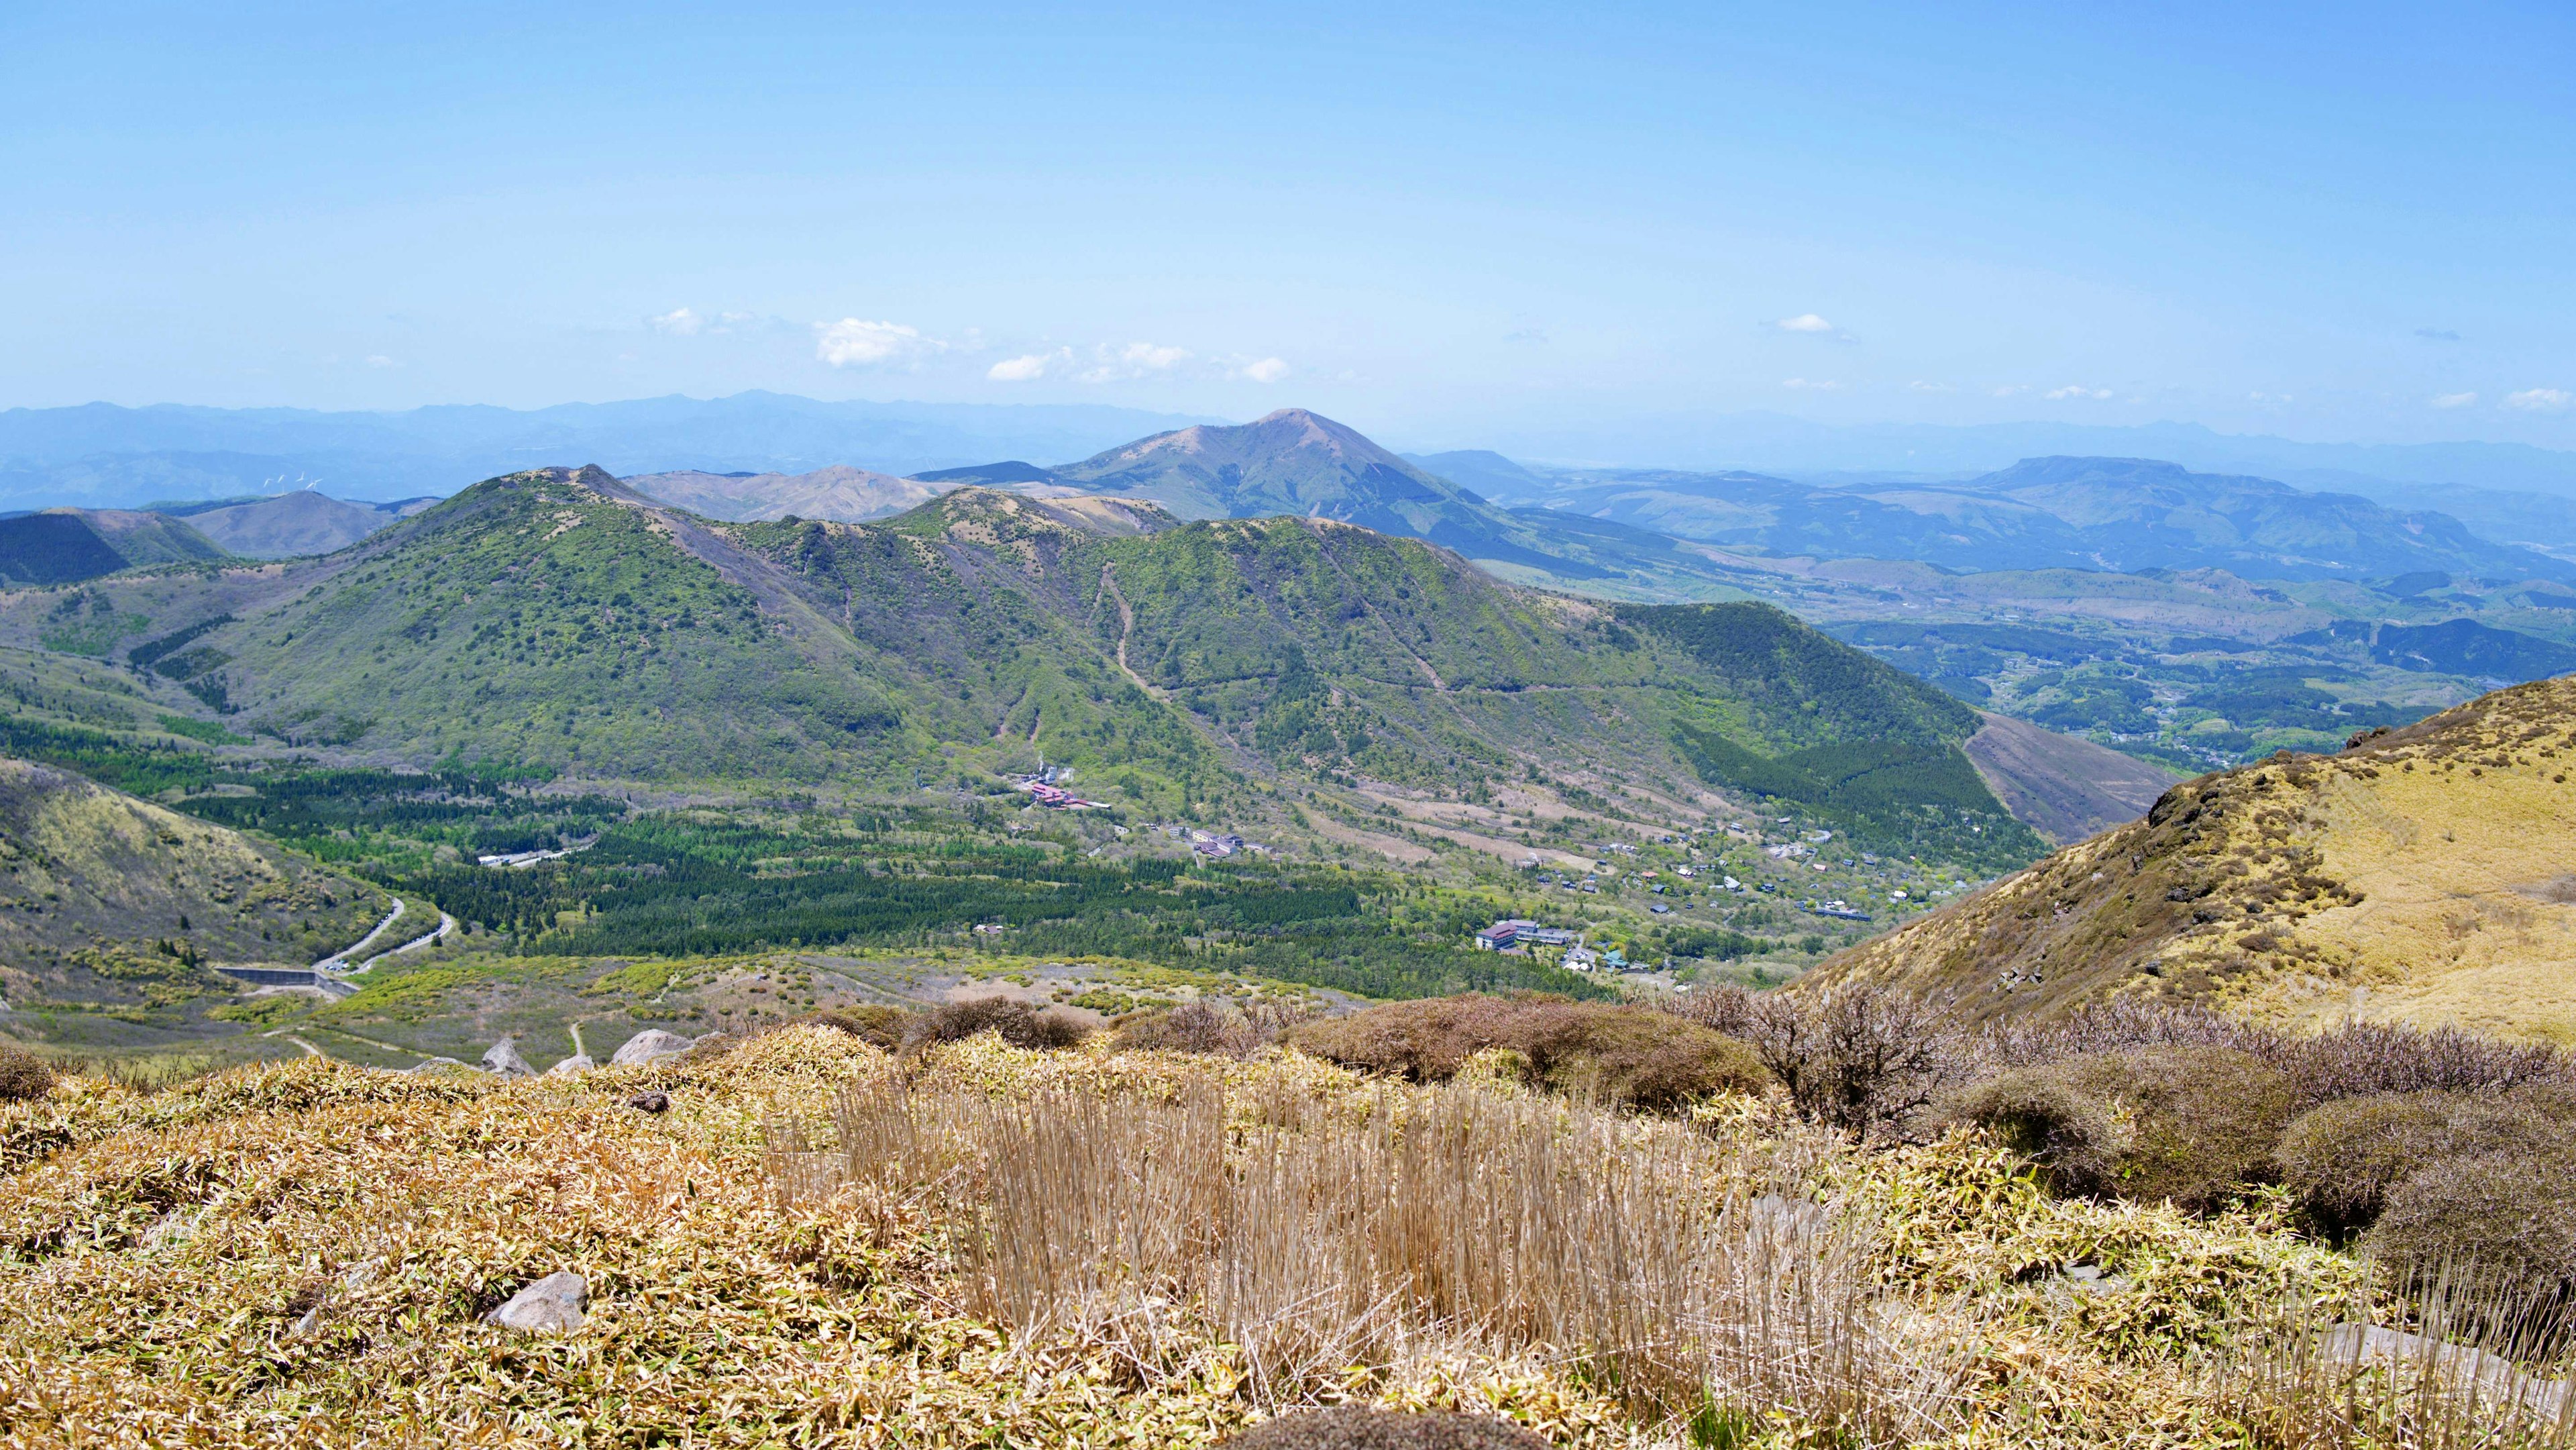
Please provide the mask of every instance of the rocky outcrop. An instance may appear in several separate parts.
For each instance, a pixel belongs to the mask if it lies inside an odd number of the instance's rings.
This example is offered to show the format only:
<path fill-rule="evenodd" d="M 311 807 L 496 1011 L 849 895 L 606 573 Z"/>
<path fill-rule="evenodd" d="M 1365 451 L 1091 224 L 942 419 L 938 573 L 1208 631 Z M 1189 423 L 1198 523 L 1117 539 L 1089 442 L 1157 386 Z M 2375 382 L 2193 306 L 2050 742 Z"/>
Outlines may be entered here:
<path fill-rule="evenodd" d="M 587 1285 L 581 1276 L 570 1271 L 559 1271 L 530 1284 L 486 1316 L 488 1322 L 527 1333 L 569 1333 L 579 1329 L 587 1319 Z"/>
<path fill-rule="evenodd" d="M 488 1049 L 482 1060 L 483 1068 L 492 1074 L 507 1078 L 523 1078 L 536 1076 L 535 1070 L 516 1049 L 514 1039 L 504 1038 Z"/>
<path fill-rule="evenodd" d="M 558 1061 L 546 1070 L 546 1076 L 570 1076 L 592 1069 L 596 1064 L 587 1055 L 578 1053 Z"/>
<path fill-rule="evenodd" d="M 693 1040 L 661 1029 L 647 1029 L 629 1038 L 612 1056 L 611 1065 L 620 1067 L 642 1065 L 687 1052 L 694 1044 Z"/>

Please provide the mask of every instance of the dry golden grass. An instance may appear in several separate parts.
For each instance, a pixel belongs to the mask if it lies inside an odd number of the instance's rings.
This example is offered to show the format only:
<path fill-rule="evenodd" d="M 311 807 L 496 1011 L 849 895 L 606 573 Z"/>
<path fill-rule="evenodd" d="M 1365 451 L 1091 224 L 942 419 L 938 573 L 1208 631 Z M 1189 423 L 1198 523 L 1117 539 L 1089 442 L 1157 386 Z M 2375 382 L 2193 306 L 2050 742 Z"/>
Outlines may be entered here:
<path fill-rule="evenodd" d="M 2344 1312 L 2363 1283 L 2355 1262 L 2295 1236 L 2273 1201 L 2212 1217 L 2049 1200 L 2010 1154 L 1968 1138 L 1876 1153 L 1817 1140 L 1762 1101 L 1722 1100 L 1686 1123 L 1596 1112 L 1471 1072 L 1446 1089 L 1379 1083 L 1276 1049 L 1244 1061 L 948 1043 L 906 1063 L 839 1032 L 793 1028 L 662 1067 L 518 1082 L 380 1074 L 314 1061 L 237 1070 L 156 1095 L 83 1079 L 0 1113 L 0 1445 L 1206 1446 L 1284 1403 L 1339 1400 L 1506 1415 L 1569 1447 L 1737 1444 L 2251 1445 L 2260 1408 L 2208 1369 L 2251 1332 Z M 564 1267 L 589 1280 L 592 1321 L 569 1337 L 526 1337 L 481 1321 L 506 1294 Z M 2084 1291 L 2057 1270 L 2099 1264 L 2122 1286 Z M 670 1093 L 662 1116 L 624 1106 L 644 1086 Z M 1822 1206 L 1821 1216 L 1760 1206 L 1766 1192 Z"/>
<path fill-rule="evenodd" d="M 2252 1019 L 2316 1027 L 2358 1017 L 2576 1046 L 2576 783 L 2576 676 L 2506 689 L 2339 755 L 2266 762 L 2177 786 L 2149 818 L 2066 849 L 1982 894 L 1825 964 L 1816 981 L 1853 977 L 1948 990 L 1978 1016 L 2045 1014 L 2116 996 L 2203 998 Z"/>

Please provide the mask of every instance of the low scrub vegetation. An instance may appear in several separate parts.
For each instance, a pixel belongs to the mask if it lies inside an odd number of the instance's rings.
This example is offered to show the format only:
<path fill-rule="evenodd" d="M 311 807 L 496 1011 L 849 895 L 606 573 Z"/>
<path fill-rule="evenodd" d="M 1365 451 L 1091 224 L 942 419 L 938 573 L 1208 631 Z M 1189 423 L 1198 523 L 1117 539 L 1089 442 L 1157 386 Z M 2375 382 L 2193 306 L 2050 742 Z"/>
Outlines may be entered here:
<path fill-rule="evenodd" d="M 903 1029 L 902 1046 L 915 1052 L 940 1043 L 961 1041 L 989 1032 L 1012 1046 L 1037 1049 L 1060 1049 L 1076 1046 L 1091 1030 L 1070 1016 L 1003 996 L 988 996 L 943 1005 L 912 1017 Z"/>
<path fill-rule="evenodd" d="M 108 1445 L 338 1443 L 358 1424 L 388 1443 L 1210 1446 L 1272 1420 L 1260 1443 L 1298 1444 L 1310 1409 L 1456 1412 L 1581 1450 L 1908 1445 L 2410 1446 L 2566 1443 L 2528 1409 L 2564 1371 L 2492 1284 L 2400 1299 L 2374 1293 L 2360 1260 L 2309 1234 L 2279 1191 L 2200 1212 L 2050 1193 L 2021 1157 L 1973 1131 L 1861 1141 L 1801 1118 L 1784 1092 L 1715 1095 L 1672 1114 L 1644 1114 L 1501 1083 L 1478 1067 L 1437 1085 L 1357 1072 L 1271 1046 L 1247 1054 L 1020 1049 L 990 1030 L 898 1055 L 816 1022 L 646 1066 L 525 1080 L 370 1072 L 314 1058 L 229 1071 L 148 1092 L 79 1073 L 0 1113 L 0 1402 L 19 1441 Z M 530 1337 L 483 1319 L 517 1290 L 562 1271 L 585 1280 L 590 1320 L 563 1340 Z M 2364 1364 L 2335 1336 L 2362 1320 L 2418 1331 L 2450 1360 Z M 2507 1395 L 2460 1395 L 2444 1338 L 2504 1346 Z"/>
<path fill-rule="evenodd" d="M 1712 1094 L 1758 1092 L 1770 1084 L 1770 1073 L 1746 1043 L 1685 1020 L 1637 1006 L 1576 1003 L 1540 996 L 1501 998 L 1471 994 L 1391 1004 L 1299 1027 L 1284 1039 L 1301 1050 L 1339 1064 L 1420 1083 L 1446 1082 L 1477 1060 L 1527 1082 L 1598 1100 L 1666 1111 Z"/>
<path fill-rule="evenodd" d="M 57 1079 L 55 1072 L 41 1057 L 18 1046 L 0 1042 L 0 1102 L 19 1102 L 43 1097 L 53 1088 Z"/>

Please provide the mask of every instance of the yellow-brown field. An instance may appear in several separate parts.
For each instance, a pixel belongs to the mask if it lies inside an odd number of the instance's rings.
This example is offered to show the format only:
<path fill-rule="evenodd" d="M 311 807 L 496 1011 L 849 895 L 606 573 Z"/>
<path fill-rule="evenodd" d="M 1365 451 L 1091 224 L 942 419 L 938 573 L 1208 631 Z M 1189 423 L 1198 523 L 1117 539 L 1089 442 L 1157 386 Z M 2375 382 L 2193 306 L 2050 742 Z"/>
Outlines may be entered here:
<path fill-rule="evenodd" d="M 2576 677 L 2506 689 L 2336 756 L 2278 759 L 2176 786 L 2148 818 L 2065 850 L 1975 897 L 1827 963 L 1817 981 L 1855 977 L 1948 990 L 1977 1016 L 2043 1014 L 2115 996 L 2198 997 L 2256 1019 L 2314 1027 L 2354 1017 L 2576 1044 L 2576 708 Z"/>

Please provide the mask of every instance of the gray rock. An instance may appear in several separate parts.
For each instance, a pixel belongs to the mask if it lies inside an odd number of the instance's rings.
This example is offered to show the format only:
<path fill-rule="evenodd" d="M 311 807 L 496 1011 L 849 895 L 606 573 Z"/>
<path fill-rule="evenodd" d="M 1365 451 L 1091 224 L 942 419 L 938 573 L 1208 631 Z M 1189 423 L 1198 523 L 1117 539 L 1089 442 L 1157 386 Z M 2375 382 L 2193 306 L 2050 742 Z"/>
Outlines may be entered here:
<path fill-rule="evenodd" d="M 522 1078 L 535 1076 L 535 1071 L 517 1051 L 514 1039 L 505 1038 L 492 1046 L 483 1057 L 482 1064 L 486 1071 L 507 1078 Z"/>
<path fill-rule="evenodd" d="M 570 1271 L 558 1271 L 527 1286 L 486 1316 L 488 1322 L 529 1333 L 569 1333 L 578 1329 L 586 1322 L 587 1290 L 583 1277 Z"/>
<path fill-rule="evenodd" d="M 2323 1347 L 2327 1360 L 2357 1369 L 2379 1365 L 2428 1373 L 2457 1391 L 2476 1391 L 2483 1399 L 2512 1401 L 2547 1419 L 2563 1414 L 2571 1394 L 2569 1381 L 2543 1379 L 2526 1373 L 2502 1356 L 2405 1332 L 2348 1322 L 2334 1327 L 2324 1336 Z"/>
<path fill-rule="evenodd" d="M 587 1055 L 576 1054 L 559 1061 L 547 1069 L 545 1076 L 568 1076 L 592 1069 L 596 1065 Z"/>
<path fill-rule="evenodd" d="M 691 1039 L 660 1029 L 647 1029 L 629 1038 L 612 1056 L 611 1066 L 631 1066 L 648 1064 L 657 1060 L 687 1052 L 694 1044 Z"/>

